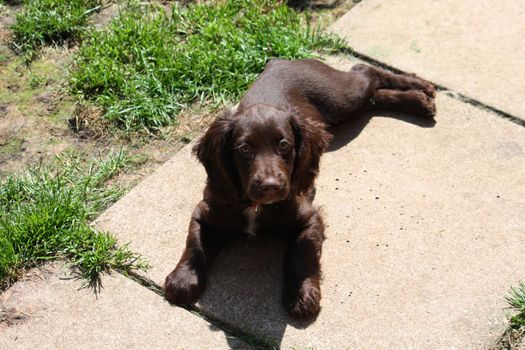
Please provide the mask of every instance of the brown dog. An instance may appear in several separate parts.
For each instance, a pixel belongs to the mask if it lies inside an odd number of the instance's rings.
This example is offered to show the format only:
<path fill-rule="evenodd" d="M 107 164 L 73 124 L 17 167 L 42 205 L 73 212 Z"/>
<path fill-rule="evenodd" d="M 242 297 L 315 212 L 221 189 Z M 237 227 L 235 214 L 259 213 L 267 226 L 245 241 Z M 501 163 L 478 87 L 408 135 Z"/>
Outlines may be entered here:
<path fill-rule="evenodd" d="M 324 231 L 322 218 L 312 203 L 314 195 L 314 181 L 317 174 L 321 155 L 328 147 L 331 137 L 326 128 L 348 120 L 367 109 L 374 108 L 392 109 L 431 118 L 435 113 L 434 96 L 435 90 L 432 85 L 414 76 L 393 74 L 377 68 L 360 64 L 354 66 L 349 72 L 338 71 L 316 60 L 301 60 L 297 61 L 271 60 L 263 72 L 241 100 L 236 112 L 229 111 L 216 119 L 194 148 L 194 152 L 205 167 L 208 177 L 203 199 L 196 207 L 191 218 L 185 251 L 176 267 L 167 277 L 165 283 L 165 297 L 174 304 L 190 304 L 196 301 L 204 290 L 207 269 L 216 252 L 234 237 L 243 233 L 257 233 L 265 231 L 286 232 L 289 243 L 284 259 L 284 305 L 292 316 L 298 318 L 314 318 L 320 311 L 320 260 Z"/>

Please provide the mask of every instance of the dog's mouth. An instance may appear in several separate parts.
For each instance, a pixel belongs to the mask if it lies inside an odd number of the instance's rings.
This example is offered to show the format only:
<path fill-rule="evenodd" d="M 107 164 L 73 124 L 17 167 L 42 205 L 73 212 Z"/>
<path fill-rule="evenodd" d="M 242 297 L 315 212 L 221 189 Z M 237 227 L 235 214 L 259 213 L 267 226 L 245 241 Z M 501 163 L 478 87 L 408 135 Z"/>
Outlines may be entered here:
<path fill-rule="evenodd" d="M 269 205 L 274 204 L 283 200 L 284 199 L 274 199 L 270 200 L 251 200 L 252 204 L 252 206 Z"/>
<path fill-rule="evenodd" d="M 283 187 L 271 193 L 264 193 L 263 191 L 256 189 L 249 189 L 247 192 L 247 197 L 252 204 L 253 205 L 268 205 L 277 203 L 282 201 L 288 198 L 289 192 L 286 186 Z"/>

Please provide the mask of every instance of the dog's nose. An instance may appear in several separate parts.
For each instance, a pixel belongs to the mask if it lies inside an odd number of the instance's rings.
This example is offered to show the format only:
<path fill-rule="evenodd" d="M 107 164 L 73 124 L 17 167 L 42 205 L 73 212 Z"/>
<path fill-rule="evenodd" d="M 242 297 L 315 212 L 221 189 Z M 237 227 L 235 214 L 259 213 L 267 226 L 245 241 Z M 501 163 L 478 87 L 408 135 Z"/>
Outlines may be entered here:
<path fill-rule="evenodd" d="M 274 177 L 268 177 L 262 181 L 261 186 L 262 191 L 267 194 L 272 193 L 274 193 L 278 191 L 280 187 L 280 184 L 278 179 Z"/>

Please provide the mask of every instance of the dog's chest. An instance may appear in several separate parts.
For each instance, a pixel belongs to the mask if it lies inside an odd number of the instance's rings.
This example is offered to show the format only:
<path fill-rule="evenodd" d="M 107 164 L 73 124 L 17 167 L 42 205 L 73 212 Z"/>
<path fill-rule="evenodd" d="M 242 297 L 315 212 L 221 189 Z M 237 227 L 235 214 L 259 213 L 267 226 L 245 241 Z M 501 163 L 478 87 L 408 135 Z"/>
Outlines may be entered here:
<path fill-rule="evenodd" d="M 243 215 L 245 220 L 245 225 L 244 223 L 243 231 L 248 234 L 254 236 L 256 235 L 257 227 L 257 219 L 258 219 L 260 215 L 260 211 L 258 209 L 257 211 L 255 207 L 249 207 L 243 211 Z"/>

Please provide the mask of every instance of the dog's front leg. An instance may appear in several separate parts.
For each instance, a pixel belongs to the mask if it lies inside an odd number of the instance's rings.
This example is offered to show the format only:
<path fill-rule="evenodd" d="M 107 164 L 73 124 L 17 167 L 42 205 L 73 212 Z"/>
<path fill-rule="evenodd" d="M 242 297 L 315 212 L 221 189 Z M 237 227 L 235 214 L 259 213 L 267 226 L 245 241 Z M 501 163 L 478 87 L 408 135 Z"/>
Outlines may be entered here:
<path fill-rule="evenodd" d="M 164 288 L 165 296 L 167 300 L 175 304 L 182 305 L 188 305 L 194 303 L 200 296 L 204 290 L 205 286 L 207 269 L 218 248 L 210 228 L 205 225 L 202 220 L 208 209 L 206 202 L 200 202 L 195 209 L 191 218 L 185 249 L 181 258 L 174 270 L 166 277 Z"/>
<path fill-rule="evenodd" d="M 321 275 L 320 266 L 320 260 L 324 235 L 324 226 L 320 215 L 315 211 L 308 221 L 305 228 L 296 236 L 292 240 L 285 254 L 284 261 L 284 305 L 292 317 L 300 319 L 308 319 L 315 318 L 318 314 L 320 310 L 320 301 L 321 297 L 320 286 Z"/>

